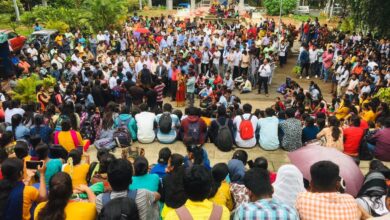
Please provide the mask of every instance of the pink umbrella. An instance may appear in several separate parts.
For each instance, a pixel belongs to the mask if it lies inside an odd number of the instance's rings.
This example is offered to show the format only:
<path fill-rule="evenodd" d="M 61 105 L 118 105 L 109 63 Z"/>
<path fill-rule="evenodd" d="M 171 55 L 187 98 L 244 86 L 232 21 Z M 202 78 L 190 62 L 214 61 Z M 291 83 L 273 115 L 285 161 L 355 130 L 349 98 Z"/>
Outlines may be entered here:
<path fill-rule="evenodd" d="M 302 172 L 304 177 L 310 181 L 311 180 L 310 171 L 310 167 L 315 163 L 319 161 L 327 160 L 335 163 L 339 166 L 340 170 L 340 176 L 345 180 L 346 184 L 346 192 L 356 197 L 364 181 L 364 177 L 360 169 L 351 157 L 333 148 L 328 147 L 324 147 L 314 143 L 315 144 L 310 144 L 295 151 L 288 153 L 288 156 L 292 164 L 298 167 L 298 169 Z"/>

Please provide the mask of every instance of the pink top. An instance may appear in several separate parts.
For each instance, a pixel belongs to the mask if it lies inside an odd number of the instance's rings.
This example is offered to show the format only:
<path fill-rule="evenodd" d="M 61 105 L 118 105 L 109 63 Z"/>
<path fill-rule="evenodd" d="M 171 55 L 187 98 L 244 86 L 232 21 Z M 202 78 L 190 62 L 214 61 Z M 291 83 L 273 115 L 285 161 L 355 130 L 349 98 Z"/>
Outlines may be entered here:
<path fill-rule="evenodd" d="M 327 69 L 331 67 L 332 65 L 333 53 L 328 53 L 328 51 L 325 51 L 322 56 L 323 62 L 324 67 Z"/>

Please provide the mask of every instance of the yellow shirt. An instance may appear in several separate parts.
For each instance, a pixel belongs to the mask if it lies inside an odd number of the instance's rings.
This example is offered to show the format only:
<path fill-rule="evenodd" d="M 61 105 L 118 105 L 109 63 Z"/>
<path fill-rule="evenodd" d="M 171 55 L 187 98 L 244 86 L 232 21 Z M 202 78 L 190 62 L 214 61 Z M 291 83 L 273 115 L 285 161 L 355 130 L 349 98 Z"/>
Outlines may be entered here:
<path fill-rule="evenodd" d="M 368 123 L 372 121 L 375 121 L 375 113 L 371 110 L 367 111 L 363 111 L 361 114 L 362 119 L 366 121 Z"/>
<path fill-rule="evenodd" d="M 61 145 L 69 152 L 77 147 L 74 142 L 71 135 L 70 131 L 62 131 L 58 133 L 58 141 L 60 145 Z M 79 146 L 83 146 L 83 141 L 81 136 L 80 133 L 75 131 L 78 141 Z"/>
<path fill-rule="evenodd" d="M 227 182 L 223 181 L 217 192 L 214 196 L 214 197 L 209 200 L 211 201 L 218 205 L 225 206 L 230 210 L 234 209 L 233 208 L 233 202 L 232 197 L 230 191 L 230 186 Z"/>
<path fill-rule="evenodd" d="M 345 117 L 349 114 L 349 110 L 350 111 L 348 107 L 340 107 L 335 113 L 336 118 L 340 120 L 341 119 L 345 119 Z"/>
<path fill-rule="evenodd" d="M 188 199 L 185 204 L 186 209 L 187 208 L 191 215 L 193 219 L 209 219 L 210 216 L 213 208 L 213 203 L 210 201 L 206 199 L 200 202 L 190 201 L 192 200 Z M 173 220 L 180 220 L 175 210 L 173 210 L 167 214 L 166 219 Z M 228 209 L 224 206 L 222 206 L 223 209 L 222 216 L 221 220 L 229 220 L 230 216 L 230 213 Z"/>
<path fill-rule="evenodd" d="M 64 169 L 63 171 L 67 173 L 71 176 L 72 180 L 72 184 L 73 188 L 74 189 L 80 185 L 87 185 L 86 177 L 87 177 L 88 172 L 89 168 L 89 164 L 80 164 L 82 165 L 77 165 L 73 167 L 73 171 L 69 165 L 65 165 Z"/>
<path fill-rule="evenodd" d="M 207 126 L 208 127 L 210 127 L 211 123 L 211 118 L 202 116 L 201 118 L 202 118 Z"/>
<path fill-rule="evenodd" d="M 68 202 L 67 206 L 66 206 L 64 211 L 66 216 L 65 220 L 95 220 L 96 218 L 96 207 L 94 203 L 86 202 Z M 34 212 L 34 218 L 35 220 L 39 220 L 38 215 L 41 210 L 45 206 L 47 202 L 43 202 L 43 203 L 38 204 Z"/>
<path fill-rule="evenodd" d="M 37 202 L 39 197 L 39 193 L 37 189 L 31 186 L 25 186 L 24 190 L 23 191 L 23 220 L 30 220 L 31 217 L 30 210 L 33 202 Z"/>
<path fill-rule="evenodd" d="M 57 35 L 55 39 L 55 42 L 60 46 L 64 45 L 63 44 L 62 40 L 63 42 L 63 38 L 62 35 Z"/>

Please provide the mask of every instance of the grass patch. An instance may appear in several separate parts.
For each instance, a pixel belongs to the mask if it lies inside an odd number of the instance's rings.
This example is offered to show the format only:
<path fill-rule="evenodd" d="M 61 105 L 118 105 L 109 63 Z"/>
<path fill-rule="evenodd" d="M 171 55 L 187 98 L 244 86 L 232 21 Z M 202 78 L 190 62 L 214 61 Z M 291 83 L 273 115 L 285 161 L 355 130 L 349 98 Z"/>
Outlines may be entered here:
<path fill-rule="evenodd" d="M 14 30 L 15 28 L 16 33 L 20 34 L 18 35 L 29 36 L 33 31 L 33 27 L 29 27 L 21 24 L 14 21 L 11 21 L 11 15 L 9 14 L 1 14 L 0 17 L 0 29 L 9 29 Z"/>

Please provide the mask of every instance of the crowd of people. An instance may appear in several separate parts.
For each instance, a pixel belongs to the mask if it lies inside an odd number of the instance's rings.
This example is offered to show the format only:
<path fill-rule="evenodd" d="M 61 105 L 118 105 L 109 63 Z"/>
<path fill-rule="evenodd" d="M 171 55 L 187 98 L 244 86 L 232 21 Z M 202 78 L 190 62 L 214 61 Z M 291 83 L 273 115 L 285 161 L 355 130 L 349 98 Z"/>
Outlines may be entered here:
<path fill-rule="evenodd" d="M 376 40 L 373 36 L 339 32 L 320 25 L 318 20 L 301 25 L 302 46 L 298 59 L 303 76 L 323 77 L 325 81 L 331 80 L 333 99 L 328 103 L 324 98 L 320 87 L 313 80 L 307 90 L 288 77 L 278 90 L 281 94 L 269 108 L 260 110 L 248 103 L 242 103 L 235 90 L 244 93 L 251 92 L 258 85 L 258 93 L 269 95 L 268 86 L 276 63 L 283 68 L 297 32 L 292 25 L 282 25 L 278 28 L 272 19 L 266 19 L 257 24 L 249 24 L 179 20 L 169 16 L 147 18 L 135 14 L 125 24 L 121 33 L 104 31 L 94 36 L 85 36 L 79 30 L 58 35 L 52 48 L 32 44 L 20 54 L 11 54 L 15 73 L 8 80 L 0 94 L 0 165 L 0 219 L 7 219 L 220 219 L 339 219 L 389 219 L 390 191 L 386 182 L 388 169 L 381 161 L 390 161 L 390 116 L 388 104 L 374 97 L 378 89 L 389 87 L 389 40 Z M 340 177 L 340 166 L 329 161 L 321 161 L 311 166 L 311 182 L 304 179 L 301 171 L 294 165 L 283 165 L 276 173 L 269 171 L 267 159 L 262 156 L 250 161 L 244 148 L 252 148 L 258 145 L 265 150 L 295 151 L 314 141 L 325 147 L 335 148 L 359 162 L 359 159 L 371 160 L 370 170 L 356 199 L 345 192 L 345 185 Z M 36 100 L 22 104 L 6 90 L 15 87 L 18 78 L 29 77 L 34 72 L 42 78 L 51 75 L 59 82 L 49 91 L 39 84 L 36 89 Z M 180 140 L 188 153 L 184 156 L 173 152 L 167 147 L 160 150 L 157 163 L 150 166 L 143 149 L 133 149 L 132 142 L 151 143 L 155 141 L 168 145 Z M 232 159 L 225 163 L 211 164 L 204 145 L 211 141 L 220 151 L 231 151 L 235 146 L 243 149 L 234 151 Z M 89 161 L 90 148 L 98 148 L 97 161 Z M 117 158 L 111 151 L 122 147 L 122 158 Z M 164 103 L 164 97 L 170 97 L 171 102 Z M 195 107 L 198 99 L 201 108 Z"/>

